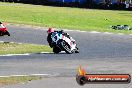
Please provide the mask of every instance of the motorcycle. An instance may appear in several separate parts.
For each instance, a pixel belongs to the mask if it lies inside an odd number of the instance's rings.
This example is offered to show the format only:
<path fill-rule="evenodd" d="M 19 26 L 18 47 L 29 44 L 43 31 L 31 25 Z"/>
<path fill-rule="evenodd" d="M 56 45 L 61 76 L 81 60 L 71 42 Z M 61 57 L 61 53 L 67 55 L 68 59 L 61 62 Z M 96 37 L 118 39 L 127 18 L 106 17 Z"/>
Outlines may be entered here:
<path fill-rule="evenodd" d="M 51 38 L 54 44 L 53 48 L 53 52 L 57 54 L 58 53 L 62 51 L 64 51 L 68 54 L 77 53 L 79 53 L 79 50 L 74 39 L 70 40 L 72 39 L 70 39 L 64 35 L 57 32 L 53 32 L 55 33 L 52 33 Z"/>
<path fill-rule="evenodd" d="M 8 32 L 6 27 L 5 24 L 2 24 L 3 27 L 0 28 L 0 36 L 2 36 L 6 35 L 10 36 L 10 33 Z"/>

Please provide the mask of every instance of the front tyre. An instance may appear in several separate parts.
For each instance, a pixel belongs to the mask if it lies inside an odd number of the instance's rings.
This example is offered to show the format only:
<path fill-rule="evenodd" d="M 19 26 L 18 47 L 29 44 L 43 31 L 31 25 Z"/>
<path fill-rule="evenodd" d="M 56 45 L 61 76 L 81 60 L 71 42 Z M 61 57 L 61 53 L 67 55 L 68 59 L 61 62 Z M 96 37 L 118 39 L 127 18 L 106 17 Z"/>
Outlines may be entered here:
<path fill-rule="evenodd" d="M 79 51 L 78 47 L 76 47 L 75 52 L 75 53 L 79 53 Z"/>
<path fill-rule="evenodd" d="M 7 31 L 3 34 L 6 35 L 10 36 L 10 33 Z"/>

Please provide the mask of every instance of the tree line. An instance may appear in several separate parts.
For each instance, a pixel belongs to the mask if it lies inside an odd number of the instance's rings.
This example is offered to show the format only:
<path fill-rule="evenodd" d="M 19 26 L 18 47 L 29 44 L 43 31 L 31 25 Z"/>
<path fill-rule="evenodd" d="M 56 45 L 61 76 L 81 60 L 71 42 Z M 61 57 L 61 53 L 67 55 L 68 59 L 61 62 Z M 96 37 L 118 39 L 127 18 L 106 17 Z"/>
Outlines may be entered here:
<path fill-rule="evenodd" d="M 48 0 L 0 0 L 0 1 L 5 2 L 11 2 L 24 3 L 31 4 L 44 5 L 59 6 L 63 6 L 78 7 L 90 8 L 105 9 L 126 9 L 126 4 L 122 3 L 117 3 L 113 4 L 109 3 L 102 3 L 96 4 L 98 3 L 93 2 L 93 0 L 87 0 L 87 3 L 81 4 L 78 2 L 65 3 L 59 2 L 51 2 Z M 132 6 L 131 8 L 128 9 L 132 10 Z"/>

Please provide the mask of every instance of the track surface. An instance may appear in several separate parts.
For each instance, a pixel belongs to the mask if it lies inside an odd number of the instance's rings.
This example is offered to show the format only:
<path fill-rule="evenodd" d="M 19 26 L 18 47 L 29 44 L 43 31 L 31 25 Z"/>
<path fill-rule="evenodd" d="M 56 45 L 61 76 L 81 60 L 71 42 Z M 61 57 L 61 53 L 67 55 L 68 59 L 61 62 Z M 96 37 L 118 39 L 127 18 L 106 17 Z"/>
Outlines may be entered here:
<path fill-rule="evenodd" d="M 77 67 L 80 65 L 85 68 L 88 73 L 125 73 L 132 74 L 132 68 L 131 70 L 132 64 L 132 36 L 128 35 L 122 35 L 98 33 L 80 32 L 68 31 L 69 34 L 73 36 L 77 42 L 80 50 L 80 54 L 64 54 L 66 53 L 58 54 L 34 54 L 27 56 L 0 56 L 0 75 L 18 75 L 23 74 L 21 75 L 28 74 L 50 74 L 53 76 L 44 78 L 41 80 L 36 81 L 32 81 L 28 83 L 23 85 L 23 84 L 14 85 L 5 87 L 6 88 L 45 88 L 43 87 L 50 88 L 78 88 L 82 87 L 78 85 L 75 80 L 76 70 L 77 72 Z M 47 44 L 46 38 L 47 34 L 46 35 L 46 30 L 42 30 L 45 28 L 34 28 L 30 27 L 14 26 L 9 25 L 8 27 L 10 34 L 11 32 L 11 37 L 6 36 L 2 37 L 0 37 L 0 41 L 6 41 L 26 43 L 43 44 Z M 131 83 L 129 84 L 90 84 L 82 86 L 85 88 L 116 88 L 130 88 L 132 87 Z"/>

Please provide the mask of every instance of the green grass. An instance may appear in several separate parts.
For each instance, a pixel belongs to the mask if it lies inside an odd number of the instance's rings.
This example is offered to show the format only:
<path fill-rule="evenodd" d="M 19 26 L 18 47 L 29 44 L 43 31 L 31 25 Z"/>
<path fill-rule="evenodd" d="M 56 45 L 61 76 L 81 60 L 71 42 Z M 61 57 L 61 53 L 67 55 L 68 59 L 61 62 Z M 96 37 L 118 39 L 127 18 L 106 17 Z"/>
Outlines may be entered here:
<path fill-rule="evenodd" d="M 10 43 L 0 43 L 0 54 L 18 54 L 31 53 L 47 52 L 51 52 L 51 48 L 49 46 L 43 45 L 28 44 L 24 44 Z"/>
<path fill-rule="evenodd" d="M 95 31 L 106 32 L 106 31 L 111 32 L 119 33 L 117 32 L 129 33 L 127 34 L 132 33 L 132 31 L 123 30 L 121 31 L 113 30 L 109 28 L 110 27 L 108 26 L 121 24 L 122 25 L 126 24 L 132 26 L 132 11 L 126 11 L 108 10 L 104 10 L 86 9 L 73 8 L 63 7 L 52 7 L 48 6 L 30 5 L 26 4 L 2 3 L 1 1 L 0 6 L 0 20 L 2 20 L 8 22 L 22 24 L 26 24 L 42 26 L 47 27 L 63 28 L 75 30 Z"/>
<path fill-rule="evenodd" d="M 14 84 L 21 83 L 25 83 L 29 81 L 36 80 L 38 80 L 42 78 L 38 76 L 12 76 L 10 77 L 0 77 L 0 84 L 1 86 L 5 85 Z"/>

